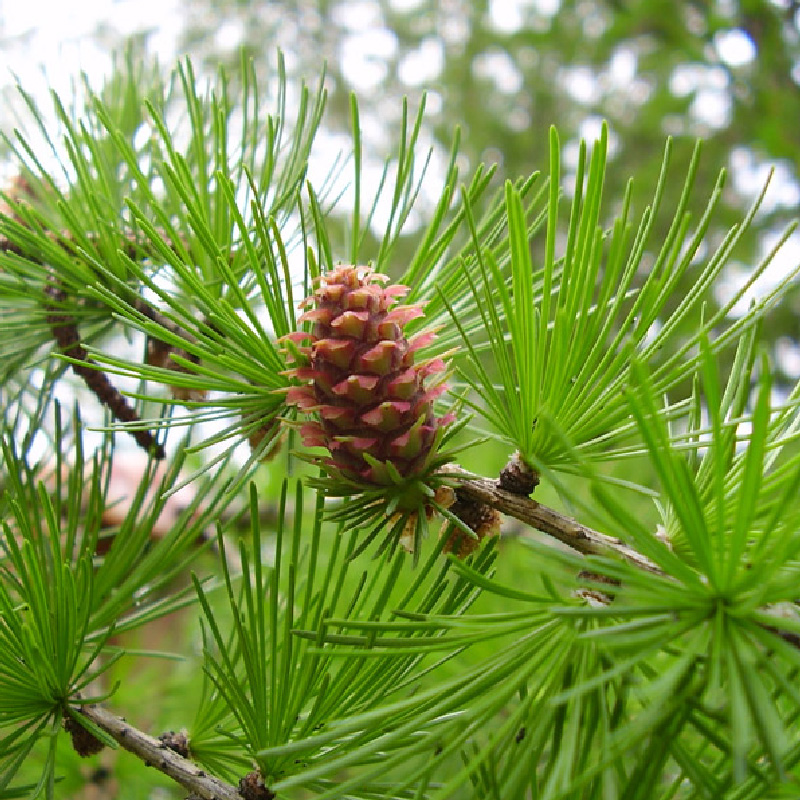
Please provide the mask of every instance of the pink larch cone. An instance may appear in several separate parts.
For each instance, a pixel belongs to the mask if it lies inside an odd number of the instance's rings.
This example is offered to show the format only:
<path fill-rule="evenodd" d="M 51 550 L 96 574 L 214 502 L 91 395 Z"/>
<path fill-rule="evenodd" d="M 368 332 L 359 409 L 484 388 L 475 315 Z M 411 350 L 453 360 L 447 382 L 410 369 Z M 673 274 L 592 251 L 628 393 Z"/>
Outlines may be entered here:
<path fill-rule="evenodd" d="M 398 478 L 412 478 L 423 471 L 439 428 L 452 422 L 451 417 L 435 418 L 433 410 L 434 401 L 444 390 L 444 386 L 428 378 L 446 369 L 442 359 L 428 359 L 415 364 L 415 354 L 435 337 L 432 332 L 421 333 L 408 340 L 403 333 L 406 323 L 423 315 L 419 305 L 397 305 L 398 300 L 408 292 L 408 286 L 383 284 L 389 279 L 365 266 L 338 266 L 321 277 L 317 290 L 300 305 L 308 310 L 297 320 L 314 322 L 313 332 L 289 334 L 305 362 L 285 373 L 306 384 L 288 389 L 287 402 L 315 418 L 301 427 L 304 445 L 327 447 L 330 457 L 323 461 L 331 476 L 374 485 L 388 485 Z"/>

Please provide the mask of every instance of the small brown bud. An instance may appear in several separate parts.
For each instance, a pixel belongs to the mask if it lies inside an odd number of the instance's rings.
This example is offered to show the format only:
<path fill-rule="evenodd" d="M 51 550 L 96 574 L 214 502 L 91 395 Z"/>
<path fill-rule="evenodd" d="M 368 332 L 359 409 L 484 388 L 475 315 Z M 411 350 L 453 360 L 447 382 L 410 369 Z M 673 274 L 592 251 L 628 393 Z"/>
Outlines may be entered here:
<path fill-rule="evenodd" d="M 451 486 L 439 486 L 434 493 L 434 501 L 441 506 L 449 509 L 456 501 L 456 492 Z"/>
<path fill-rule="evenodd" d="M 162 734 L 158 737 L 160 742 L 167 748 L 178 754 L 185 758 L 189 758 L 189 745 L 187 731 L 180 731 L 177 733 L 174 731 L 169 731 Z"/>
<path fill-rule="evenodd" d="M 170 370 L 176 373 L 192 374 L 188 367 L 175 361 L 171 356 L 175 355 L 194 363 L 199 363 L 199 358 L 181 348 L 176 348 L 169 344 L 156 338 L 149 338 L 147 344 L 146 360 L 149 365 Z M 172 397 L 177 400 L 199 402 L 205 400 L 207 396 L 207 390 L 201 388 L 180 386 L 168 384 Z"/>
<path fill-rule="evenodd" d="M 448 510 L 464 522 L 476 534 L 477 538 L 470 538 L 462 531 L 457 529 L 453 530 L 443 548 L 443 552 L 452 552 L 460 558 L 464 558 L 476 551 L 485 537 L 500 534 L 501 515 L 495 508 L 474 499 L 457 490 L 455 494 L 456 498 Z"/>
<path fill-rule="evenodd" d="M 270 462 L 278 453 L 284 438 L 280 426 L 281 421 L 279 417 L 274 417 L 267 420 L 261 425 L 250 430 L 248 440 L 252 451 L 255 452 L 266 439 L 268 443 L 260 459 L 262 463 Z"/>
<path fill-rule="evenodd" d="M 79 723 L 69 712 L 64 718 L 64 729 L 70 735 L 73 747 L 80 757 L 86 758 L 99 753 L 106 745 L 96 737 Z M 82 713 L 79 710 L 72 713 Z"/>
<path fill-rule="evenodd" d="M 518 495 L 529 496 L 539 483 L 539 476 L 537 471 L 524 462 L 517 450 L 500 473 L 498 484 L 501 489 Z"/>
<path fill-rule="evenodd" d="M 146 363 L 151 366 L 165 368 L 169 366 L 169 357 L 172 351 L 172 346 L 160 339 L 150 337 L 147 341 Z"/>
<path fill-rule="evenodd" d="M 260 774 L 258 771 L 252 771 L 242 778 L 239 782 L 238 788 L 241 795 L 245 800 L 273 800 L 275 794 L 266 787 Z"/>

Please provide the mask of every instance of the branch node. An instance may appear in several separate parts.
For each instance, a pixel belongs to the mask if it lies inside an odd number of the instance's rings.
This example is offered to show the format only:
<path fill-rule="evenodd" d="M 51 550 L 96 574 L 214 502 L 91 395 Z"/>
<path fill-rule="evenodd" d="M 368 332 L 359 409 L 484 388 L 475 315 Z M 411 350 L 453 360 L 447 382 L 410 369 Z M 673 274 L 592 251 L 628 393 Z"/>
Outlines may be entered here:
<path fill-rule="evenodd" d="M 529 496 L 540 482 L 539 475 L 537 471 L 524 462 L 519 451 L 516 451 L 500 473 L 498 483 L 499 488 L 512 493 L 524 496 Z"/>
<path fill-rule="evenodd" d="M 275 794 L 266 787 L 260 774 L 258 771 L 252 771 L 242 778 L 239 782 L 238 788 L 241 795 L 245 800 L 273 800 Z"/>
<path fill-rule="evenodd" d="M 459 558 L 465 558 L 479 548 L 484 538 L 500 534 L 501 514 L 493 507 L 463 492 L 455 489 L 455 501 L 449 506 L 449 510 L 475 532 L 477 538 L 470 538 L 463 532 L 457 529 L 453 530 L 443 548 L 443 552 L 452 552 Z M 445 522 L 445 530 L 449 523 Z"/>
<path fill-rule="evenodd" d="M 69 709 L 63 720 L 63 725 L 65 730 L 70 736 L 73 747 L 81 758 L 87 758 L 100 752 L 105 748 L 105 744 L 84 727 L 75 719 L 74 714 L 83 714 L 83 711 Z"/>
<path fill-rule="evenodd" d="M 162 747 L 177 753 L 185 758 L 189 758 L 190 752 L 188 737 L 187 732 L 184 730 L 177 732 L 171 730 L 163 733 L 158 737 Z"/>

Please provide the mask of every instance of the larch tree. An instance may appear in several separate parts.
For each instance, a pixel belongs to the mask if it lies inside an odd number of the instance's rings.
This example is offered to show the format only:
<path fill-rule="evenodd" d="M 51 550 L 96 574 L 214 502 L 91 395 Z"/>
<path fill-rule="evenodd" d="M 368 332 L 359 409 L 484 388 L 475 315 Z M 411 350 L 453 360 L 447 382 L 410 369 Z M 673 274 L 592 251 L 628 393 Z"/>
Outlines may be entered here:
<path fill-rule="evenodd" d="M 206 87 L 186 61 L 167 80 L 140 65 L 122 63 L 99 93 L 82 84 L 71 102 L 54 94 L 47 112 L 20 86 L 29 119 L 6 141 L 18 175 L 5 191 L 0 226 L 0 390 L 3 431 L 0 573 L 0 797 L 74 797 L 88 774 L 80 760 L 115 773 L 117 797 L 141 797 L 155 784 L 184 797 L 266 800 L 273 798 L 760 798 L 796 795 L 800 758 L 800 619 L 797 614 L 800 531 L 797 389 L 774 391 L 775 368 L 758 335 L 796 277 L 797 267 L 754 293 L 772 258 L 752 266 L 749 281 L 717 312 L 705 304 L 762 201 L 717 244 L 704 237 L 725 186 L 722 172 L 699 219 L 686 211 L 700 160 L 700 144 L 689 163 L 672 164 L 670 142 L 648 208 L 632 208 L 631 193 L 605 199 L 607 134 L 579 150 L 576 173 L 565 180 L 558 133 L 550 129 L 550 158 L 540 171 L 497 186 L 492 165 L 460 176 L 458 133 L 442 179 L 432 173 L 419 137 L 425 108 L 404 109 L 395 149 L 371 195 L 365 190 L 358 104 L 351 99 L 351 150 L 316 173 L 309 167 L 325 104 L 324 83 L 293 92 L 280 61 L 267 90 L 247 62 L 232 92 L 224 77 Z M 178 617 L 196 647 L 181 660 L 146 642 L 154 623 Z M 139 448 L 144 464 L 122 499 L 111 482 Z M 396 243 L 409 235 L 417 242 L 413 258 L 398 264 Z M 678 206 L 662 208 L 665 186 L 683 185 Z M 143 686 L 133 676 L 142 663 L 158 665 Z M 115 749 L 133 754 L 129 762 L 103 760 Z M 171 681 L 181 685 L 181 704 L 168 701 Z M 439 201 L 418 211 L 435 184 Z M 146 729 L 171 714 L 167 732 Z"/>

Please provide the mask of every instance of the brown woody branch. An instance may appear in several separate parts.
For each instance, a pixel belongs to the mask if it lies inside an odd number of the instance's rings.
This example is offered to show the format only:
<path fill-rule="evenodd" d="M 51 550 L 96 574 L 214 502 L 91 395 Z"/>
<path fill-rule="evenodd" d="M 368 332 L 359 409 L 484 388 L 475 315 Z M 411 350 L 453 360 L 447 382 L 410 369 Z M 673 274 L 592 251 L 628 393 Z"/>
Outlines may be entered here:
<path fill-rule="evenodd" d="M 98 369 L 81 342 L 75 319 L 61 310 L 61 306 L 65 303 L 67 296 L 60 281 L 51 274 L 44 289 L 48 302 L 45 308 L 47 312 L 47 320 L 60 351 L 73 360 L 71 364 L 73 371 L 80 377 L 103 405 L 107 407 L 118 421 L 126 423 L 139 422 L 140 418 L 136 411 L 113 385 L 106 374 Z M 165 450 L 148 429 L 130 429 L 130 433 L 142 449 L 149 453 L 159 460 L 165 458 Z"/>
<path fill-rule="evenodd" d="M 71 364 L 73 370 L 119 422 L 128 423 L 141 421 L 137 413 L 90 357 L 81 341 L 76 320 L 61 309 L 68 297 L 60 278 L 50 268 L 44 289 L 46 318 L 60 351 L 73 360 Z M 153 336 L 148 341 L 147 361 L 152 365 L 184 372 L 185 368 L 171 361 L 173 352 L 195 363 L 200 359 Z M 193 337 L 166 318 L 142 298 L 136 297 L 132 306 L 148 319 L 190 343 L 194 342 Z M 130 429 L 130 433 L 140 447 L 161 461 L 165 456 L 165 450 L 150 431 L 143 429 Z M 12 253 L 45 266 L 43 261 L 17 242 L 5 236 L 0 236 L 0 252 Z M 123 237 L 121 249 L 130 259 L 142 258 L 144 251 L 142 242 L 133 235 Z M 8 195 L 15 198 L 34 198 L 33 189 L 24 178 L 18 176 Z M 47 238 L 71 253 L 74 239 L 68 232 L 58 235 L 53 231 L 46 231 Z M 172 395 L 181 400 L 203 399 L 205 393 L 172 386 Z M 0 213 L 24 225 L 24 220 L 4 201 L 0 206 Z"/>
<path fill-rule="evenodd" d="M 88 705 L 81 707 L 80 713 L 107 733 L 125 749 L 140 759 L 146 764 L 157 769 L 178 783 L 194 795 L 205 800 L 242 800 L 242 796 L 237 788 L 205 772 L 198 765 L 169 748 L 164 741 L 155 738 L 132 726 L 122 718 L 115 715 L 100 706 Z"/>
<path fill-rule="evenodd" d="M 619 539 L 594 530 L 561 513 L 540 504 L 530 497 L 501 489 L 497 482 L 471 473 L 451 464 L 446 470 L 460 479 L 458 491 L 551 536 L 571 548 L 585 555 L 613 556 L 621 558 L 636 567 L 654 574 L 664 575 L 663 571 L 651 561 Z M 761 623 L 761 627 L 779 637 L 794 647 L 800 649 L 800 635 L 776 625 Z M 580 590 L 589 603 L 605 605 L 611 603 L 611 597 L 595 590 Z M 764 610 L 778 622 L 782 616 L 780 607 L 771 607 Z M 586 573 L 596 581 L 604 581 L 603 576 Z"/>
<path fill-rule="evenodd" d="M 663 573 L 654 563 L 619 539 L 594 530 L 561 513 L 539 503 L 528 496 L 511 492 L 499 487 L 498 482 L 478 476 L 450 464 L 446 469 L 447 474 L 453 475 L 459 479 L 459 491 L 553 537 L 573 549 L 585 555 L 616 556 L 646 571 L 657 574 Z"/>

